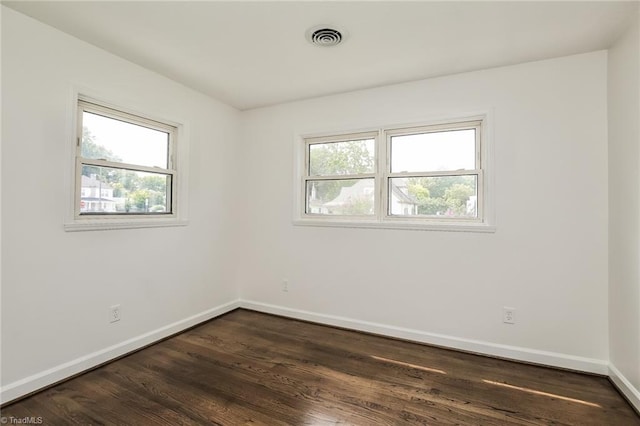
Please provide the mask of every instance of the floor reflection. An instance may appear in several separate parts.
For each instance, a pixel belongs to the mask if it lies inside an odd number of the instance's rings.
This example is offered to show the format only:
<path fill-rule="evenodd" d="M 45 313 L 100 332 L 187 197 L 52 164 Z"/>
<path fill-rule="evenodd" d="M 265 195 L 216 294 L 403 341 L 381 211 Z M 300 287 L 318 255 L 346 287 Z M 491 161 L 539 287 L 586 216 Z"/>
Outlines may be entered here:
<path fill-rule="evenodd" d="M 563 396 L 555 394 L 518 386 L 487 380 L 483 380 L 483 382 L 489 384 L 499 386 L 506 388 L 520 391 L 528 393 L 542 396 L 546 396 L 558 399 L 581 404 L 598 408 L 602 408 L 602 406 L 598 404 L 578 399 Z"/>
<path fill-rule="evenodd" d="M 370 355 L 371 358 L 377 360 L 394 364 L 412 368 L 434 373 L 443 374 L 447 374 L 445 371 L 438 369 L 426 367 L 423 366 L 390 359 L 373 355 Z"/>

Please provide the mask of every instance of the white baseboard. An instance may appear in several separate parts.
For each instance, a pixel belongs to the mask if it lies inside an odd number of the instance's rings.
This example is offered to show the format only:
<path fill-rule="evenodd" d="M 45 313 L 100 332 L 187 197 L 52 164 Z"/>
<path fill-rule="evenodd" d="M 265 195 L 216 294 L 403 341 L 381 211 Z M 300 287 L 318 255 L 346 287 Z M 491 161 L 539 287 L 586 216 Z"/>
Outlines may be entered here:
<path fill-rule="evenodd" d="M 218 306 L 184 319 L 117 344 L 78 358 L 9 384 L 0 388 L 0 403 L 6 403 L 87 370 L 153 343 L 171 335 L 240 307 L 240 301 L 237 300 Z"/>
<path fill-rule="evenodd" d="M 240 307 L 248 309 L 328 325 L 366 332 L 423 343 L 519 361 L 544 365 L 603 375 L 609 374 L 609 365 L 607 361 L 532 349 L 505 345 L 426 332 L 419 330 L 405 328 L 364 321 L 343 317 L 323 314 L 247 300 L 240 300 Z"/>
<path fill-rule="evenodd" d="M 634 407 L 640 414 L 640 390 L 634 387 L 634 386 L 613 364 L 609 364 L 609 377 L 621 393 L 623 393 L 627 399 Z"/>
<path fill-rule="evenodd" d="M 461 338 L 365 321 L 344 317 L 323 314 L 252 301 L 239 299 L 216 307 L 128 340 L 81 357 L 9 384 L 0 389 L 0 403 L 6 403 L 114 359 L 198 324 L 238 308 L 243 308 L 323 324 L 456 349 L 487 355 L 527 362 L 610 376 L 614 382 L 636 407 L 640 407 L 640 394 L 622 374 L 606 361 L 512 346 Z"/>

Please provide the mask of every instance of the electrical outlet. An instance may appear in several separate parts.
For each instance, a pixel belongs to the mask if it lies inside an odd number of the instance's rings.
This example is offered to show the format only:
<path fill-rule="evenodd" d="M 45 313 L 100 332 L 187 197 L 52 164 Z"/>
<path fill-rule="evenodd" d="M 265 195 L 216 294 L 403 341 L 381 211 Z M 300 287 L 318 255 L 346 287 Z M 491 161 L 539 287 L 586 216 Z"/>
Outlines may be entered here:
<path fill-rule="evenodd" d="M 289 290 L 289 283 L 287 279 L 284 279 L 282 282 L 282 291 L 284 292 L 288 292 Z"/>
<path fill-rule="evenodd" d="M 121 317 L 121 307 L 118 303 L 118 305 L 114 305 L 110 307 L 109 312 L 109 322 L 112 323 L 119 321 L 120 321 Z"/>
<path fill-rule="evenodd" d="M 505 307 L 503 307 L 503 322 L 509 324 L 515 324 L 515 308 Z"/>

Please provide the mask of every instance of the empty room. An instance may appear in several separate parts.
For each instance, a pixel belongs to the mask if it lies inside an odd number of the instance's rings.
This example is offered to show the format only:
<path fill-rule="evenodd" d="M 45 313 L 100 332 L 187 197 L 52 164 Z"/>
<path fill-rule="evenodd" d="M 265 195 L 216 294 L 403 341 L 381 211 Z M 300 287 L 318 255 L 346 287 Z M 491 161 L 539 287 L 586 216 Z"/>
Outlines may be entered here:
<path fill-rule="evenodd" d="M 0 420 L 1 424 L 92 425 L 446 425 L 640 425 L 640 3 L 636 1 L 505 2 L 107 1 L 1 1 L 1 303 Z"/>

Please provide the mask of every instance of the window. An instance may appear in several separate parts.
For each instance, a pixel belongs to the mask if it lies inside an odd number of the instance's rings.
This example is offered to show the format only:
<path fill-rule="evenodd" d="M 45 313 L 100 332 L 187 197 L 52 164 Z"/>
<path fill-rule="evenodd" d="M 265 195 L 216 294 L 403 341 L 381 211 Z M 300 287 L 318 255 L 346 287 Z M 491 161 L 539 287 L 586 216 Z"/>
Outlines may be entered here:
<path fill-rule="evenodd" d="M 300 214 L 298 223 L 338 225 L 344 224 L 389 227 L 456 227 L 460 229 L 487 228 L 488 222 L 486 188 L 487 153 L 484 128 L 485 116 L 430 125 L 382 128 L 369 132 L 304 138 L 304 164 L 302 170 L 302 192 L 304 196 L 299 208 Z"/>
<path fill-rule="evenodd" d="M 304 185 L 306 197 L 305 214 L 312 215 L 370 216 L 376 214 L 376 206 L 374 194 L 376 162 L 375 150 L 377 133 L 365 133 L 363 134 L 353 134 L 335 137 L 310 139 L 306 141 L 306 173 Z"/>
<path fill-rule="evenodd" d="M 385 177 L 387 188 L 388 216 L 413 216 L 449 220 L 477 220 L 482 217 L 478 207 L 478 191 L 481 186 L 482 176 L 480 149 L 481 121 L 474 121 L 449 125 L 385 131 L 387 142 L 389 159 Z"/>
<path fill-rule="evenodd" d="M 78 102 L 77 129 L 75 155 L 74 216 L 76 220 L 99 220 L 175 218 L 177 211 L 175 151 L 178 131 L 176 126 L 132 114 L 80 98 Z"/>

